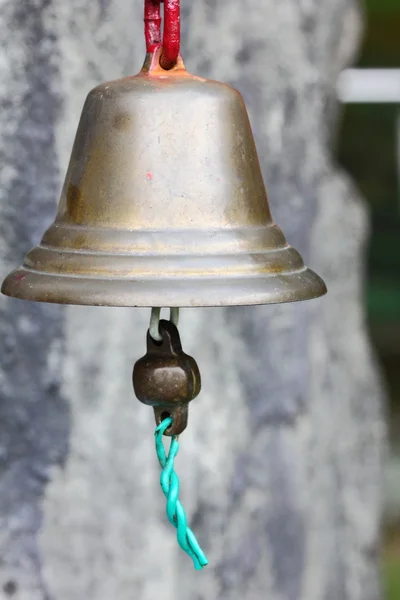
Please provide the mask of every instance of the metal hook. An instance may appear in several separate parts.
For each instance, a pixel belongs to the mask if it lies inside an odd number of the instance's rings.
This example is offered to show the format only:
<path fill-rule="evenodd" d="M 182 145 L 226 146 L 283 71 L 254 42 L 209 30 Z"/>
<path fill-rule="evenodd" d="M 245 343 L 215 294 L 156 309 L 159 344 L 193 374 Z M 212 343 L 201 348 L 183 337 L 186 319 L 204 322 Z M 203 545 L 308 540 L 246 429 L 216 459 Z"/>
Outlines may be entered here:
<path fill-rule="evenodd" d="M 162 336 L 160 335 L 159 326 L 160 319 L 161 309 L 160 307 L 153 307 L 151 314 L 149 330 L 151 336 L 154 341 L 158 342 L 162 342 Z M 179 323 L 179 317 L 180 309 L 173 306 L 170 310 L 170 321 L 177 327 Z"/>

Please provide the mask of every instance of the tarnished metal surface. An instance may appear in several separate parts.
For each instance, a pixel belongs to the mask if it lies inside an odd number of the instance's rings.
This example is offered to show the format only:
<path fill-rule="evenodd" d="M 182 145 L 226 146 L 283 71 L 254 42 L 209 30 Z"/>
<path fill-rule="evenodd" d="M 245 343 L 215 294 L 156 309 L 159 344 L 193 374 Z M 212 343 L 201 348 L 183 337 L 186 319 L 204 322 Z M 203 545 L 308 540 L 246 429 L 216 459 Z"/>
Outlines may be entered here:
<path fill-rule="evenodd" d="M 147 354 L 134 365 L 133 380 L 134 390 L 138 399 L 145 404 L 154 407 L 157 425 L 168 416 L 173 416 L 173 424 L 165 433 L 170 436 L 180 434 L 186 429 L 188 420 L 188 405 L 201 391 L 201 379 L 199 369 L 194 359 L 183 352 L 178 329 L 171 321 L 160 320 L 159 330 L 162 338 L 161 342 L 154 341 L 149 331 L 147 335 Z"/>
<path fill-rule="evenodd" d="M 256 304 L 297 301 L 320 296 L 326 292 L 325 283 L 314 273 L 305 267 L 299 254 L 288 245 L 282 233 L 272 220 L 254 141 L 242 96 L 230 86 L 187 74 L 181 59 L 173 69 L 165 71 L 160 67 L 158 52 L 148 55 L 143 70 L 136 76 L 100 85 L 89 94 L 82 115 L 55 223 L 46 232 L 41 243 L 27 255 L 24 265 L 5 279 L 2 290 L 7 295 L 30 300 L 74 304 L 127 306 L 211 306 Z"/>

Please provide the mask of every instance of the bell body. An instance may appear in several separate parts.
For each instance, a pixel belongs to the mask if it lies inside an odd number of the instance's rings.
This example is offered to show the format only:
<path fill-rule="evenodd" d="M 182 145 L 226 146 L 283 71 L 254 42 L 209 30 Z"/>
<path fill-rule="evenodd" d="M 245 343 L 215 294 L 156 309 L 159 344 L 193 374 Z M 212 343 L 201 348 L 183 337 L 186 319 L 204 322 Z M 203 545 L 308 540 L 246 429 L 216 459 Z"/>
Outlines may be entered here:
<path fill-rule="evenodd" d="M 281 231 L 272 220 L 255 145 L 245 106 L 240 94 L 228 85 L 189 75 L 180 60 L 175 68 L 165 72 L 159 65 L 159 55 L 149 55 L 139 75 L 104 84 L 90 92 L 83 110 L 55 222 L 45 234 L 41 243 L 28 254 L 22 267 L 10 274 L 3 284 L 2 292 L 15 298 L 58 303 L 119 306 L 203 306 L 246 305 L 304 300 L 326 293 L 325 283 L 314 273 L 305 267 L 299 254 L 288 245 Z"/>

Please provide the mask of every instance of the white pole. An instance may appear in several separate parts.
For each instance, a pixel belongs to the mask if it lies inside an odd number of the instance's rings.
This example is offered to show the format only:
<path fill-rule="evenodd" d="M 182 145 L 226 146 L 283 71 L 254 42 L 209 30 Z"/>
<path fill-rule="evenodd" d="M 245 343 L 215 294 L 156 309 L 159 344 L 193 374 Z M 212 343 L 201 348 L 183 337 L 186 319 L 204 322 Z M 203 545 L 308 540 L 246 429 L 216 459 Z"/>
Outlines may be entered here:
<path fill-rule="evenodd" d="M 344 103 L 400 103 L 400 69 L 359 69 L 347 69 L 342 72 L 339 77 L 337 87 L 337 92 L 339 100 Z"/>

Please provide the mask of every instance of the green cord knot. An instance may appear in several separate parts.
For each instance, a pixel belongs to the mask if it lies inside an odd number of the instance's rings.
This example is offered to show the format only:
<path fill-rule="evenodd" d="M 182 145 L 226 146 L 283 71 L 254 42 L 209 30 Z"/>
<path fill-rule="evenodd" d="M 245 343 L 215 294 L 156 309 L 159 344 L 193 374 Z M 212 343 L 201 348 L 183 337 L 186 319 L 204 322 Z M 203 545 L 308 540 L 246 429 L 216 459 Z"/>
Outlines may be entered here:
<path fill-rule="evenodd" d="M 179 442 L 176 436 L 172 437 L 170 449 L 168 456 L 166 454 L 163 443 L 163 436 L 166 430 L 171 426 L 173 421 L 172 417 L 168 417 L 157 427 L 155 432 L 156 448 L 158 459 L 162 468 L 160 480 L 162 490 L 167 500 L 167 515 L 170 522 L 177 530 L 177 537 L 180 547 L 192 558 L 196 570 L 200 570 L 208 565 L 208 561 L 199 544 L 194 534 L 188 526 L 185 510 L 179 500 L 179 493 L 180 485 L 178 477 L 174 469 L 174 462 L 179 450 Z"/>

